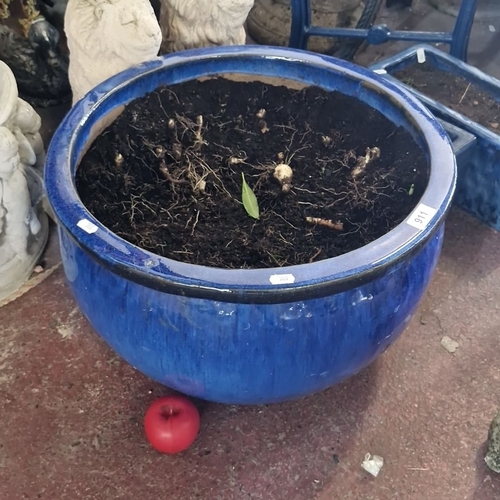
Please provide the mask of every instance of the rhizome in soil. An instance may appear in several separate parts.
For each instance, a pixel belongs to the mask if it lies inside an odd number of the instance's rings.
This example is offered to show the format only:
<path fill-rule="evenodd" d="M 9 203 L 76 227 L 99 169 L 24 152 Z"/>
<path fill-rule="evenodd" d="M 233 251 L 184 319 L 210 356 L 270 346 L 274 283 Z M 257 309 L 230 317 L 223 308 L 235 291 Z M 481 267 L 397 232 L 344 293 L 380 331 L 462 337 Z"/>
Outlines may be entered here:
<path fill-rule="evenodd" d="M 377 111 L 354 98 L 314 87 L 297 90 L 255 82 L 240 82 L 217 78 L 163 87 L 131 103 L 109 128 L 97 138 L 82 160 L 77 172 L 77 187 L 83 202 L 94 216 L 117 235 L 144 249 L 175 260 L 222 268 L 264 268 L 308 263 L 340 255 L 360 247 L 382 236 L 406 218 L 423 194 L 428 178 L 428 166 L 423 152 L 408 132 L 395 126 Z M 257 199 L 260 215 L 258 220 L 249 216 L 242 203 L 242 173 Z M 276 178 L 287 168 L 278 165 L 288 165 L 292 172 L 291 180 Z"/>

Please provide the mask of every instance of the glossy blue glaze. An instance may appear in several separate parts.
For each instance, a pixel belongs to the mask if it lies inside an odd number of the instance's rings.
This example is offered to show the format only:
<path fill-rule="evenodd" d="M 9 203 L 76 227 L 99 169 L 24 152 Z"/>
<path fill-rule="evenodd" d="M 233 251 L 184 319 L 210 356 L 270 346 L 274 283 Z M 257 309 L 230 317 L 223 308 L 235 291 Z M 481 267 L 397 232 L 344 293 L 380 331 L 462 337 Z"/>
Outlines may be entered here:
<path fill-rule="evenodd" d="M 457 164 L 457 170 L 460 170 L 460 167 L 468 163 L 476 145 L 476 136 L 459 127 L 450 123 L 442 119 L 438 119 L 439 123 L 443 126 L 449 137 L 452 142 L 453 149 Z"/>
<path fill-rule="evenodd" d="M 438 117 L 454 125 L 467 133 L 476 136 L 476 145 L 469 150 L 463 158 L 459 158 L 458 165 L 459 170 L 455 203 L 461 208 L 497 230 L 500 230 L 500 136 L 496 134 L 477 123 L 431 98 L 399 82 L 404 87 L 415 95 Z M 461 61 L 446 54 L 431 46 L 421 45 L 413 47 L 371 67 L 374 71 L 384 69 L 389 74 L 386 78 L 397 81 L 391 74 L 417 63 L 417 50 L 422 49 L 425 53 L 427 61 L 437 68 L 455 75 L 460 76 L 488 92 L 494 99 L 500 102 L 500 81 Z"/>
<path fill-rule="evenodd" d="M 427 286 L 440 252 L 444 219 L 453 195 L 456 174 L 454 158 L 448 137 L 432 115 L 410 95 L 368 71 L 334 59 L 293 50 L 251 46 L 199 50 L 175 54 L 132 69 L 100 85 L 72 109 L 56 133 L 47 153 L 46 186 L 50 201 L 58 220 L 64 268 L 77 302 L 97 332 L 126 360 L 149 376 L 173 388 L 191 395 L 220 402 L 248 404 L 282 401 L 319 391 L 355 373 L 376 358 L 404 329 Z M 357 97 L 382 111 L 391 120 L 411 131 L 429 158 L 430 180 L 421 202 L 437 211 L 422 231 L 405 222 L 378 240 L 344 256 L 306 265 L 275 269 L 245 270 L 225 270 L 180 263 L 153 255 L 122 240 L 94 219 L 81 203 L 74 187 L 74 173 L 93 126 L 111 110 L 161 85 L 221 73 L 276 76 L 337 90 Z M 83 219 L 95 225 L 89 233 L 77 225 Z M 287 275 L 289 283 L 275 284 L 272 275 Z"/>
<path fill-rule="evenodd" d="M 125 279 L 100 265 L 76 244 L 67 231 L 61 229 L 60 234 L 66 275 L 80 308 L 92 325 L 120 356 L 151 378 L 187 394 L 219 402 L 241 404 L 274 402 L 298 397 L 322 390 L 362 369 L 387 348 L 406 327 L 429 281 L 440 253 L 443 231 L 442 227 L 422 250 L 410 260 L 399 263 L 384 276 L 351 290 L 321 298 L 280 304 L 244 304 L 194 298 L 160 292 Z"/>

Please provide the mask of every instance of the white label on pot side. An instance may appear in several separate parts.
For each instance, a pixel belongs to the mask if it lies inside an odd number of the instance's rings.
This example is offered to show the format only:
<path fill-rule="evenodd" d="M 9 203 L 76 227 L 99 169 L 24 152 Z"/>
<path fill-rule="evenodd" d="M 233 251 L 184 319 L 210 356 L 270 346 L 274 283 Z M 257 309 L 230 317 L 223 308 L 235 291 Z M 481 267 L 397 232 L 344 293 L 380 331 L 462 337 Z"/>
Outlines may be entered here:
<path fill-rule="evenodd" d="M 423 48 L 419 48 L 416 52 L 417 58 L 418 63 L 423 64 L 426 60 L 425 50 Z"/>
<path fill-rule="evenodd" d="M 375 73 L 381 75 L 387 74 L 387 70 L 386 70 L 382 68 L 380 69 L 376 69 L 372 71 Z"/>
<path fill-rule="evenodd" d="M 90 221 L 86 219 L 81 219 L 76 225 L 89 234 L 91 234 L 95 233 L 98 229 L 98 227 Z"/>
<path fill-rule="evenodd" d="M 424 204 L 420 204 L 412 213 L 407 219 L 406 223 L 415 228 L 421 230 L 425 229 L 428 224 L 432 218 L 437 212 L 437 209 L 432 208 Z"/>
<path fill-rule="evenodd" d="M 289 284 L 293 284 L 295 281 L 295 276 L 292 274 L 276 274 L 270 276 L 269 281 L 274 285 Z"/>

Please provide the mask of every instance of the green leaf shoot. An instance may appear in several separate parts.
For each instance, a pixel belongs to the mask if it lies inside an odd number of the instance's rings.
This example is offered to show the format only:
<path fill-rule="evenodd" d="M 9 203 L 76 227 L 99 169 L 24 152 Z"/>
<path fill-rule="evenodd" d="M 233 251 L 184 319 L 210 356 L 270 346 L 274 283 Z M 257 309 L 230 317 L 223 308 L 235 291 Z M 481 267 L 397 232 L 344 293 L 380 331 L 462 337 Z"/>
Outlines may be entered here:
<path fill-rule="evenodd" d="M 242 204 L 249 216 L 255 219 L 259 220 L 259 208 L 258 201 L 253 191 L 247 183 L 244 175 L 242 172 Z"/>

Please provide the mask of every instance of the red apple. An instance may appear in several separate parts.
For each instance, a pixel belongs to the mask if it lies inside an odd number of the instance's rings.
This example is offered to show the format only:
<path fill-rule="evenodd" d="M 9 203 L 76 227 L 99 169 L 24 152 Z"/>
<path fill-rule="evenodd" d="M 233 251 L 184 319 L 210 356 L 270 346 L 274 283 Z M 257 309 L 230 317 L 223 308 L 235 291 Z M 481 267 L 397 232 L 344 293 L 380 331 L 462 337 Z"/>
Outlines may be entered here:
<path fill-rule="evenodd" d="M 197 409 L 191 401 L 182 396 L 176 395 L 162 397 L 153 402 L 147 411 L 144 420 L 144 425 L 147 438 L 150 443 L 157 451 L 168 454 L 175 454 L 185 450 L 193 443 L 198 433 L 200 424 L 200 417 Z"/>

